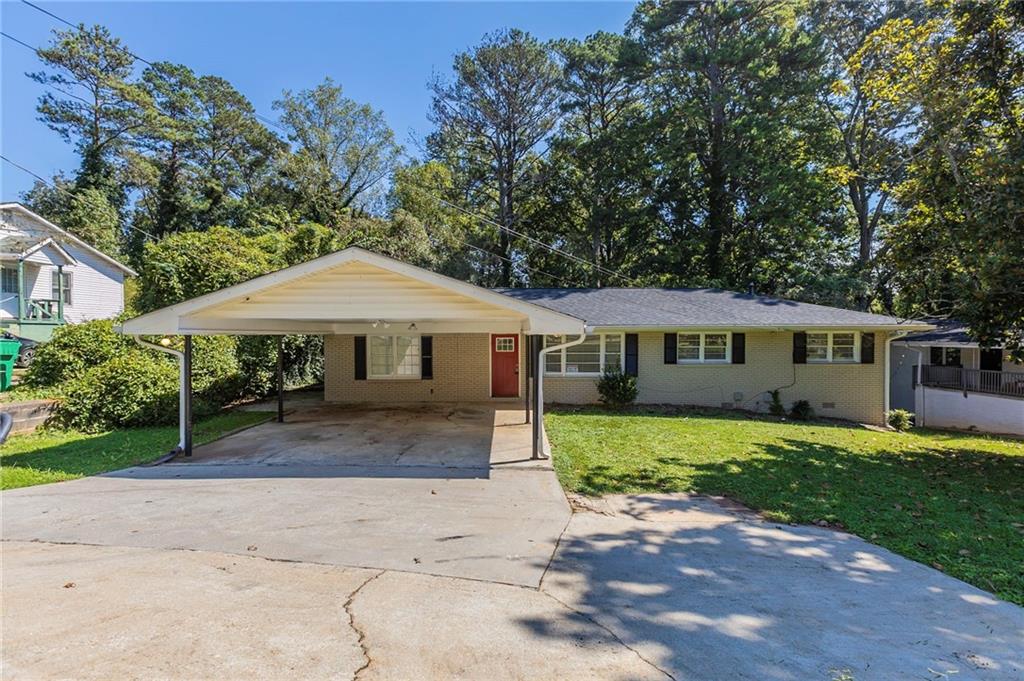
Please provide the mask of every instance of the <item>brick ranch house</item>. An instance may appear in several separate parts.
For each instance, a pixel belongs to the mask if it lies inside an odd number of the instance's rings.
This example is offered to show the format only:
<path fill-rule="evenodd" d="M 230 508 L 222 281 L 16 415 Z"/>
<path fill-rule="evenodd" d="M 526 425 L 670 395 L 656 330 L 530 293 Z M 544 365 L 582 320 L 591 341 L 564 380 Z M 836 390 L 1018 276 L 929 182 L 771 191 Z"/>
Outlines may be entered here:
<path fill-rule="evenodd" d="M 187 347 L 182 362 L 182 448 L 190 450 L 190 336 L 221 334 L 322 334 L 325 339 L 325 401 L 343 403 L 522 401 L 535 415 L 534 452 L 542 446 L 543 403 L 592 403 L 598 400 L 596 381 L 604 369 L 617 368 L 637 377 L 639 402 L 767 410 L 771 390 L 778 390 L 785 405 L 804 398 L 822 416 L 882 425 L 887 410 L 890 342 L 911 332 L 931 329 L 928 324 L 854 311 L 719 290 L 615 288 L 593 289 L 486 289 L 354 247 L 128 320 L 120 330 L 133 336 L 185 334 Z"/>

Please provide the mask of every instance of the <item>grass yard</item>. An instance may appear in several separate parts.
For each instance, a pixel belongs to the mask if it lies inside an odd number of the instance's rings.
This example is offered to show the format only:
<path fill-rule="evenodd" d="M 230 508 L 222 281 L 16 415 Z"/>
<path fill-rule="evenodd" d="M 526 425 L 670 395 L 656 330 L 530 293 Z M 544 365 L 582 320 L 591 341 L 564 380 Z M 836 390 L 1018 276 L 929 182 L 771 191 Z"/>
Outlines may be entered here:
<path fill-rule="evenodd" d="M 690 492 L 727 496 L 762 512 L 772 520 L 799 523 L 828 522 L 916 561 L 921 562 L 1024 606 L 1024 441 L 987 436 L 920 430 L 905 433 L 883 432 L 832 423 L 794 423 L 707 410 L 643 411 L 615 414 L 595 408 L 581 409 L 559 408 L 546 415 L 546 427 L 555 453 L 554 464 L 565 489 L 587 495 L 645 492 Z"/>
<path fill-rule="evenodd" d="M 178 441 L 178 426 L 131 429 L 92 434 L 70 431 L 44 430 L 29 434 L 12 436 L 0 449 L 0 489 L 9 489 L 73 479 L 127 467 L 152 460 L 170 451 Z M 218 415 L 196 423 L 193 430 L 194 443 L 198 445 L 210 441 L 236 429 L 262 422 L 272 417 L 269 413 L 235 411 Z"/>

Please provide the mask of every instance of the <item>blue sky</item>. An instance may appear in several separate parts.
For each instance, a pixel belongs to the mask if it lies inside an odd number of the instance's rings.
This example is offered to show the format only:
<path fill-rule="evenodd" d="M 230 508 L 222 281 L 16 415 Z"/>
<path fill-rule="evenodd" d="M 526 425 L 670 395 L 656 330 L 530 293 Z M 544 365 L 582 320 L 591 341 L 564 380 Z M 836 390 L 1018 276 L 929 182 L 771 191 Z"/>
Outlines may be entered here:
<path fill-rule="evenodd" d="M 104 24 L 141 58 L 183 63 L 199 73 L 223 76 L 251 100 L 260 114 L 274 118 L 271 105 L 284 89 L 299 90 L 317 85 L 326 75 L 341 83 L 347 96 L 382 110 L 401 143 L 414 152 L 409 136 L 421 139 L 431 128 L 426 116 L 429 100 L 426 84 L 434 71 L 449 73 L 453 55 L 479 42 L 483 34 L 502 27 L 519 27 L 542 39 L 585 36 L 599 30 L 621 31 L 632 12 L 633 2 L 575 3 L 326 3 L 205 3 L 195 2 L 135 3 L 33 2 L 74 23 Z M 35 104 L 44 89 L 23 74 L 41 69 L 35 53 L 3 37 L 0 58 L 2 117 L 0 121 L 0 146 L 4 155 L 49 179 L 58 170 L 73 172 L 78 164 L 72 147 L 36 119 Z M 3 31 L 31 45 L 44 46 L 59 22 L 16 0 L 0 1 L 0 21 Z M 0 200 L 11 201 L 32 185 L 33 178 L 3 162 Z"/>

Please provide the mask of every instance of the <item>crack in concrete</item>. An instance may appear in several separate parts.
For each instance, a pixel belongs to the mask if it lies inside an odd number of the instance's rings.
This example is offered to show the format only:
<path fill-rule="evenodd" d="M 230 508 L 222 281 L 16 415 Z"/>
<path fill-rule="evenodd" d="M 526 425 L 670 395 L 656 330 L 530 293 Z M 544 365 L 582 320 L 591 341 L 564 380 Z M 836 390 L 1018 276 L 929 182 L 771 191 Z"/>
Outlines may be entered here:
<path fill-rule="evenodd" d="M 386 572 L 381 570 L 364 581 L 355 589 L 351 592 L 343 605 L 343 608 L 349 620 L 349 626 L 357 635 L 357 642 L 360 648 L 364 661 L 363 665 L 356 669 L 352 677 L 354 681 L 371 665 L 373 661 L 365 641 L 366 637 L 365 631 L 357 625 L 351 607 L 355 598 L 364 587 Z"/>
<path fill-rule="evenodd" d="M 567 610 L 585 619 L 604 631 L 614 639 L 618 643 L 631 652 L 641 661 L 666 677 L 672 681 L 677 681 L 675 677 L 669 672 L 648 659 L 635 648 L 626 643 L 618 634 L 609 627 L 603 624 L 590 615 L 575 608 L 548 592 L 538 589 L 539 593 L 543 594 L 560 605 Z"/>

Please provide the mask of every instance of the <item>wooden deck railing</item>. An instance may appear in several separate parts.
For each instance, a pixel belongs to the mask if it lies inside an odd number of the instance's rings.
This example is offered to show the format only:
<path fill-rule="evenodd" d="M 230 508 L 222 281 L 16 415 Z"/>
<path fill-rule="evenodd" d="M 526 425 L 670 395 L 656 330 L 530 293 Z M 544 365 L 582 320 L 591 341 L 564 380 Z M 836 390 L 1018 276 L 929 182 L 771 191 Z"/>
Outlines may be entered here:
<path fill-rule="evenodd" d="M 55 299 L 25 299 L 25 312 L 22 321 L 29 321 L 59 324 L 63 322 L 59 301 Z"/>
<path fill-rule="evenodd" d="M 982 370 L 948 366 L 922 365 L 920 383 L 926 386 L 954 389 L 971 392 L 1024 398 L 1024 373 Z"/>

